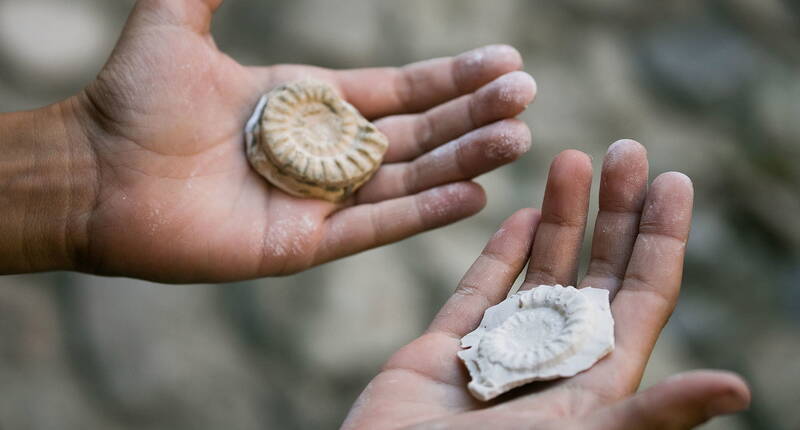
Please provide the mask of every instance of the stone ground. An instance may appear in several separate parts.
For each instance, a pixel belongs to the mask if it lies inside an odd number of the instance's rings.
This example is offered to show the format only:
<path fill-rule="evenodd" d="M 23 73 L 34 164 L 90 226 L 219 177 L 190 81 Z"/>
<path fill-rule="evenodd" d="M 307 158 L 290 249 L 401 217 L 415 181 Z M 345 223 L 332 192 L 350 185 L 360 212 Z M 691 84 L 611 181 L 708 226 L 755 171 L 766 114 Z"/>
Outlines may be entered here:
<path fill-rule="evenodd" d="M 588 152 L 599 162 L 607 145 L 620 137 L 636 138 L 648 146 L 653 174 L 678 169 L 692 176 L 697 191 L 696 214 L 681 300 L 648 368 L 644 386 L 672 373 L 699 367 L 718 367 L 740 371 L 751 382 L 755 398 L 750 412 L 708 423 L 706 429 L 800 429 L 800 337 L 800 197 L 800 80 L 800 6 L 790 0 L 759 0 L 643 2 L 632 0 L 503 1 L 457 0 L 424 1 L 230 0 L 221 9 L 213 27 L 220 47 L 248 65 L 293 62 L 339 67 L 400 64 L 434 56 L 448 55 L 489 43 L 507 42 L 519 48 L 540 89 L 537 101 L 522 117 L 533 129 L 534 149 L 512 166 L 479 179 L 490 195 L 488 206 L 480 215 L 456 225 L 291 277 L 227 285 L 160 286 L 138 281 L 59 273 L 0 278 L 0 429 L 181 429 L 332 428 L 337 426 L 360 390 L 391 352 L 420 332 L 499 223 L 515 209 L 541 201 L 548 160 L 568 146 Z M 75 93 L 92 78 L 110 51 L 133 1 L 0 0 L 0 112 L 42 106 Z"/>

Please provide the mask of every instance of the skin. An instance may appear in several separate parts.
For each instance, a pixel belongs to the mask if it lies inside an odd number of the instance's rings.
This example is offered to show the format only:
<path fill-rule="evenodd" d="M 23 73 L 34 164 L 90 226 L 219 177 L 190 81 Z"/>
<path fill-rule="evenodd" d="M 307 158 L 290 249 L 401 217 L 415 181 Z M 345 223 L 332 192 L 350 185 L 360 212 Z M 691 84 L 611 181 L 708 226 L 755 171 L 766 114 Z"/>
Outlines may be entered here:
<path fill-rule="evenodd" d="M 541 211 L 524 208 L 510 217 L 492 238 L 424 334 L 394 354 L 360 396 L 344 424 L 345 429 L 433 428 L 438 429 L 690 429 L 717 415 L 736 412 L 746 408 L 750 400 L 749 387 L 736 375 L 719 371 L 694 371 L 676 375 L 642 392 L 636 393 L 646 364 L 658 336 L 676 304 L 681 281 L 684 254 L 690 226 L 693 192 L 691 181 L 683 174 L 672 172 L 659 175 L 648 188 L 648 164 L 644 146 L 626 139 L 611 146 L 604 160 L 599 193 L 599 210 L 593 235 L 591 256 L 585 276 L 578 282 L 578 259 L 586 225 L 592 170 L 589 156 L 574 150 L 562 152 L 552 163 Z M 469 377 L 456 354 L 460 349 L 460 338 L 477 327 L 486 308 L 502 301 L 527 263 L 523 290 L 547 283 L 608 289 L 612 298 L 611 310 L 615 320 L 615 350 L 588 370 L 568 379 L 530 384 L 485 403 L 475 400 L 466 389 Z"/>
<path fill-rule="evenodd" d="M 10 210 L 0 233 L 13 238 L 0 246 L 6 258 L 0 264 L 4 273 L 67 269 L 169 282 L 218 282 L 287 274 L 436 228 L 475 214 L 485 205 L 484 191 L 470 179 L 516 159 L 530 148 L 530 132 L 525 124 L 514 119 L 535 97 L 535 81 L 523 71 L 520 54 L 509 46 L 489 46 L 451 58 L 434 59 L 398 68 L 378 68 L 337 71 L 302 65 L 243 66 L 218 50 L 210 33 L 211 17 L 221 0 L 142 0 L 138 2 L 111 57 L 99 75 L 80 95 L 36 112 L 4 115 L 0 120 L 0 141 L 8 153 L 16 154 L 0 172 L 0 191 Z M 343 204 L 296 198 L 273 187 L 249 167 L 243 146 L 243 127 L 260 95 L 281 83 L 311 77 L 327 82 L 386 134 L 391 146 L 373 180 Z M 52 169 L 42 169 L 44 158 L 56 160 Z"/>
<path fill-rule="evenodd" d="M 244 67 L 217 49 L 210 33 L 211 19 L 222 0 L 139 0 L 111 58 L 95 80 L 81 94 L 41 110 L 0 115 L 0 142 L 4 156 L 0 163 L 0 274 L 62 269 L 171 282 L 217 282 L 291 273 L 459 220 L 478 212 L 485 203 L 484 191 L 470 179 L 516 159 L 530 147 L 530 130 L 514 118 L 532 101 L 537 87 L 523 71 L 520 55 L 508 46 L 490 46 L 455 57 L 430 60 L 402 67 L 338 71 L 298 65 Z M 425 334 L 396 353 L 364 391 L 345 422 L 344 428 L 450 427 L 457 428 L 689 428 L 715 415 L 742 410 L 749 401 L 749 390 L 737 376 L 719 372 L 696 372 L 677 376 L 634 396 L 655 340 L 676 302 L 690 220 L 692 189 L 687 177 L 673 173 L 661 175 L 647 191 L 647 164 L 644 149 L 633 141 L 614 144 L 604 165 L 598 218 L 588 272 L 579 285 L 606 288 L 615 296 L 611 307 L 616 321 L 616 350 L 590 370 L 565 381 L 533 385 L 484 405 L 467 394 L 464 367 L 456 360 L 459 338 L 476 327 L 485 309 L 503 299 L 530 256 L 525 288 L 542 283 L 575 284 L 587 212 L 591 167 L 586 155 L 573 151 L 562 153 L 552 165 L 542 212 L 527 208 L 514 214 L 495 235 Z M 259 95 L 284 82 L 309 77 L 327 81 L 386 134 L 391 146 L 375 178 L 344 204 L 298 199 L 273 188 L 250 168 L 244 156 L 242 128 Z"/>

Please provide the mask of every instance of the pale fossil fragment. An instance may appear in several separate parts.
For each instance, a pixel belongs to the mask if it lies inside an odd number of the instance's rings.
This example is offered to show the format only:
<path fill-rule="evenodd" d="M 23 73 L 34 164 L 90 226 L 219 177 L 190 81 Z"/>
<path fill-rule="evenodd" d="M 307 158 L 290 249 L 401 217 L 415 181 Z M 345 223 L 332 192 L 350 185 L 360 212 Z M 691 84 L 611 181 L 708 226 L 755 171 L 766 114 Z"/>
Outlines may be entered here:
<path fill-rule="evenodd" d="M 248 159 L 253 168 L 270 182 L 284 191 L 295 196 L 318 198 L 336 202 L 345 199 L 367 181 L 378 168 L 388 147 L 387 138 L 351 105 L 338 96 L 330 86 L 322 82 L 311 80 L 289 82 L 276 88 L 260 98 L 254 113 L 247 123 L 245 130 L 246 148 Z"/>
<path fill-rule="evenodd" d="M 502 302 L 487 309 L 478 328 L 461 339 L 462 350 L 458 354 L 468 368 L 472 379 L 467 388 L 476 398 L 486 401 L 514 388 L 532 381 L 553 379 L 572 376 L 589 368 L 614 349 L 614 323 L 611 314 L 607 290 L 588 287 L 580 289 L 572 287 L 541 285 L 532 289 L 512 295 Z"/>

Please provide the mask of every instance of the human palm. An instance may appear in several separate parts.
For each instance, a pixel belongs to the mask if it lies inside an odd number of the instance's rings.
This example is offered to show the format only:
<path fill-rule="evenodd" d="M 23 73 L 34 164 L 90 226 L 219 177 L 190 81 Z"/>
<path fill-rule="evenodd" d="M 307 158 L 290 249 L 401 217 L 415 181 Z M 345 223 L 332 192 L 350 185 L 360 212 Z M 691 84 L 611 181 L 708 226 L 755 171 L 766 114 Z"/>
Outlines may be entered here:
<path fill-rule="evenodd" d="M 534 98 L 535 84 L 528 74 L 517 71 L 521 66 L 519 54 L 507 46 L 491 46 L 455 57 L 430 60 L 399 68 L 381 68 L 340 71 L 297 65 L 246 68 L 218 50 L 209 31 L 211 18 L 221 0 L 139 0 L 109 63 L 78 99 L 91 120 L 85 127 L 97 165 L 97 197 L 93 209 L 81 215 L 89 237 L 81 258 L 82 269 L 96 273 L 124 275 L 169 282 L 222 281 L 291 273 L 455 221 L 478 212 L 486 202 L 481 188 L 469 179 L 516 159 L 530 146 L 528 127 L 513 118 Z M 243 147 L 243 126 L 259 96 L 280 83 L 308 77 L 327 81 L 386 134 L 391 146 L 373 179 L 342 205 L 293 197 L 268 184 L 249 167 Z"/>
<path fill-rule="evenodd" d="M 624 429 L 688 429 L 714 416 L 743 409 L 749 401 L 749 390 L 737 376 L 722 372 L 698 370 L 667 379 L 650 389 L 634 396 L 653 346 L 675 305 L 680 285 L 685 245 L 688 237 L 692 204 L 692 185 L 686 176 L 672 172 L 657 177 L 648 191 L 648 167 L 645 149 L 634 141 L 620 141 L 610 148 L 603 167 L 599 202 L 600 206 L 593 237 L 591 257 L 585 277 L 577 284 L 578 259 L 586 223 L 592 169 L 588 156 L 576 151 L 564 151 L 552 164 L 541 212 L 525 208 L 509 218 L 492 238 L 424 335 L 397 351 L 362 393 L 343 426 L 347 429 L 429 428 Z M 484 404 L 474 399 L 467 390 L 468 375 L 456 355 L 460 348 L 460 338 L 478 326 L 485 309 L 503 300 L 528 260 L 528 268 L 522 290 L 544 284 L 590 286 L 609 290 L 615 322 L 616 349 L 590 369 L 571 378 L 553 382 L 534 383 Z"/>

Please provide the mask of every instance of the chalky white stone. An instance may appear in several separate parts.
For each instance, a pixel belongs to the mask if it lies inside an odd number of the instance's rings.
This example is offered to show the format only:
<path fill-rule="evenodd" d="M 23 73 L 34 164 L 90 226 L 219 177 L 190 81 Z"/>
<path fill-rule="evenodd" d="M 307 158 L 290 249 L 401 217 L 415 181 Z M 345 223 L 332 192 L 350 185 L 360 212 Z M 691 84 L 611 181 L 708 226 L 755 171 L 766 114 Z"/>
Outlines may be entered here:
<path fill-rule="evenodd" d="M 337 202 L 347 198 L 370 178 L 380 165 L 388 146 L 388 139 L 351 105 L 340 98 L 330 86 L 322 82 L 311 80 L 302 80 L 281 85 L 263 96 L 245 127 L 245 137 L 248 160 L 254 169 L 271 183 L 286 192 L 295 196 L 316 198 Z"/>
<path fill-rule="evenodd" d="M 469 391 L 478 399 L 486 401 L 517 387 L 533 381 L 554 379 L 573 376 L 591 367 L 614 349 L 614 324 L 610 309 L 608 291 L 603 289 L 541 285 L 530 290 L 516 293 L 500 303 L 487 309 L 478 328 L 461 339 L 462 350 L 458 354 L 468 369 L 472 379 L 468 386 Z"/>

